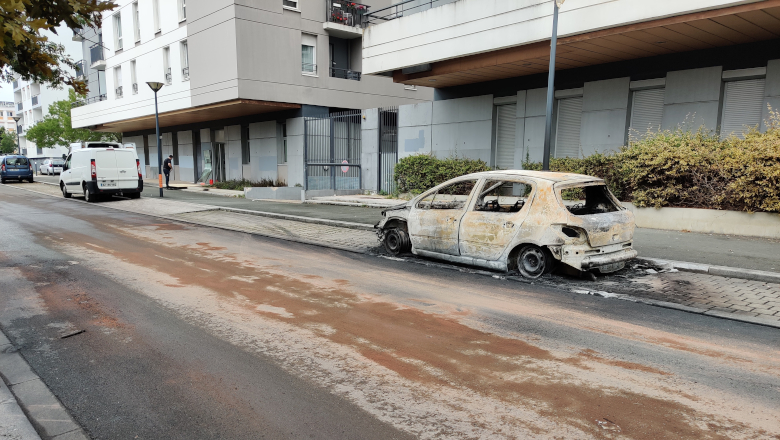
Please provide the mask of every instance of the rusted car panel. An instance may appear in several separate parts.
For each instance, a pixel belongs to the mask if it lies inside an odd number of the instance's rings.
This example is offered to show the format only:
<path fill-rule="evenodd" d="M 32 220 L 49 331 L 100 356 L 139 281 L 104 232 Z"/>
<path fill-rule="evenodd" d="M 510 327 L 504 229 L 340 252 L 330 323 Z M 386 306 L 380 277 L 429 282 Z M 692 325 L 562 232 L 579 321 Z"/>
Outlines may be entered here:
<path fill-rule="evenodd" d="M 380 238 L 391 253 L 407 250 L 419 255 L 501 270 L 518 269 L 524 275 L 535 278 L 558 262 L 579 270 L 600 269 L 603 273 L 619 269 L 624 262 L 637 256 L 632 247 L 634 224 L 633 214 L 622 207 L 599 178 L 575 174 L 511 170 L 503 170 L 466 175 L 437 186 L 415 198 L 404 206 L 383 211 L 384 218 L 376 226 Z M 576 191 L 586 197 L 582 202 L 564 202 L 561 191 Z M 388 246 L 388 242 L 395 243 L 396 247 Z"/>

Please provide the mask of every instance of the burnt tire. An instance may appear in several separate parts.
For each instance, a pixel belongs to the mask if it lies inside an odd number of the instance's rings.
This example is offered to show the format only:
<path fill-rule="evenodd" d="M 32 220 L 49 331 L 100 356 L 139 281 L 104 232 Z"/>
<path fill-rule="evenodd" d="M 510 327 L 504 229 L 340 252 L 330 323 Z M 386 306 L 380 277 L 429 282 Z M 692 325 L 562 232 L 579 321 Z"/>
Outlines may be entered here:
<path fill-rule="evenodd" d="M 72 194 L 67 192 L 64 184 L 61 185 L 61 190 L 64 198 L 71 198 L 72 196 Z"/>
<path fill-rule="evenodd" d="M 392 255 L 399 255 L 407 252 L 411 249 L 411 245 L 408 234 L 404 230 L 396 228 L 391 228 L 384 233 L 384 245 L 387 252 Z"/>
<path fill-rule="evenodd" d="M 554 259 L 549 251 L 534 245 L 524 245 L 517 254 L 516 259 L 516 265 L 519 272 L 524 278 L 534 279 L 538 278 L 547 273 L 551 272 L 554 267 Z"/>

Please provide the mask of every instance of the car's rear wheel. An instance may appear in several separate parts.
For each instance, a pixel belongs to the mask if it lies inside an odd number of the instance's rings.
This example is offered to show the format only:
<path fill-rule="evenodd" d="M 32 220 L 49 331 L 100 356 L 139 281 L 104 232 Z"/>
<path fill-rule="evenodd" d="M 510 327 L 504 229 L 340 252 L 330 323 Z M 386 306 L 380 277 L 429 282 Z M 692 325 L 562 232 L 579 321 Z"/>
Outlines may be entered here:
<path fill-rule="evenodd" d="M 71 198 L 72 196 L 72 194 L 68 193 L 64 184 L 61 184 L 61 189 L 64 198 Z"/>
<path fill-rule="evenodd" d="M 384 244 L 386 251 L 392 255 L 398 255 L 409 251 L 411 245 L 408 234 L 404 230 L 397 228 L 391 228 L 384 233 Z"/>
<path fill-rule="evenodd" d="M 92 203 L 97 201 L 97 195 L 91 192 L 88 186 L 85 185 L 84 189 L 84 193 L 85 201 Z"/>
<path fill-rule="evenodd" d="M 552 270 L 553 264 L 553 259 L 551 254 L 546 250 L 534 245 L 524 245 L 517 254 L 516 261 L 517 268 L 521 275 L 526 278 L 535 279 Z"/>
<path fill-rule="evenodd" d="M 137 199 L 141 197 L 141 193 L 131 193 L 127 196 L 131 199 Z"/>
<path fill-rule="evenodd" d="M 33 183 L 34 182 L 34 178 L 32 177 L 31 177 L 27 179 L 29 183 Z"/>

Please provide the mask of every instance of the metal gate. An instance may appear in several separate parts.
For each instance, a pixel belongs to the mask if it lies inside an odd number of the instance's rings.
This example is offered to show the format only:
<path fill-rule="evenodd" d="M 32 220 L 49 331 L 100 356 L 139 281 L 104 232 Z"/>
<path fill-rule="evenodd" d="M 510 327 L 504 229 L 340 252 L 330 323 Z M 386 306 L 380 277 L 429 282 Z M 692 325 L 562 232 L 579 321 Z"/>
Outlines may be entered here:
<path fill-rule="evenodd" d="M 378 142 L 379 146 L 378 163 L 378 177 L 377 187 L 378 191 L 390 194 L 394 193 L 396 189 L 396 182 L 394 176 L 394 172 L 398 159 L 398 107 L 379 108 L 379 119 Z"/>
<path fill-rule="evenodd" d="M 337 113 L 332 113 L 329 117 L 311 118 L 304 118 L 304 134 L 305 190 L 331 189 L 336 190 L 361 190 L 361 168 L 360 163 L 361 151 L 361 112 L 356 110 Z"/>

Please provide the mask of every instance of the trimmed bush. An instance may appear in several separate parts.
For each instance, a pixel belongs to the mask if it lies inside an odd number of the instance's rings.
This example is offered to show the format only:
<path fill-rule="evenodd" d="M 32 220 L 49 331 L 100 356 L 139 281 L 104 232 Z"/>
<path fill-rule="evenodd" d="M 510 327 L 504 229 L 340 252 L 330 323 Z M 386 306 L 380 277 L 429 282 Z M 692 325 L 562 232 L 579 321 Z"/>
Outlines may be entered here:
<path fill-rule="evenodd" d="M 235 180 L 231 180 L 220 182 L 215 182 L 211 187 L 218 189 L 235 190 L 243 191 L 245 187 L 286 187 L 286 182 L 280 180 L 262 179 L 259 181 L 253 181 L 244 179 L 240 180 L 233 179 Z"/>
<path fill-rule="evenodd" d="M 453 178 L 467 174 L 491 170 L 484 160 L 452 157 L 444 159 L 439 159 L 429 154 L 419 154 L 405 157 L 399 160 L 395 167 L 394 178 L 398 185 L 398 191 L 402 193 L 409 192 L 413 194 L 417 194 Z"/>

